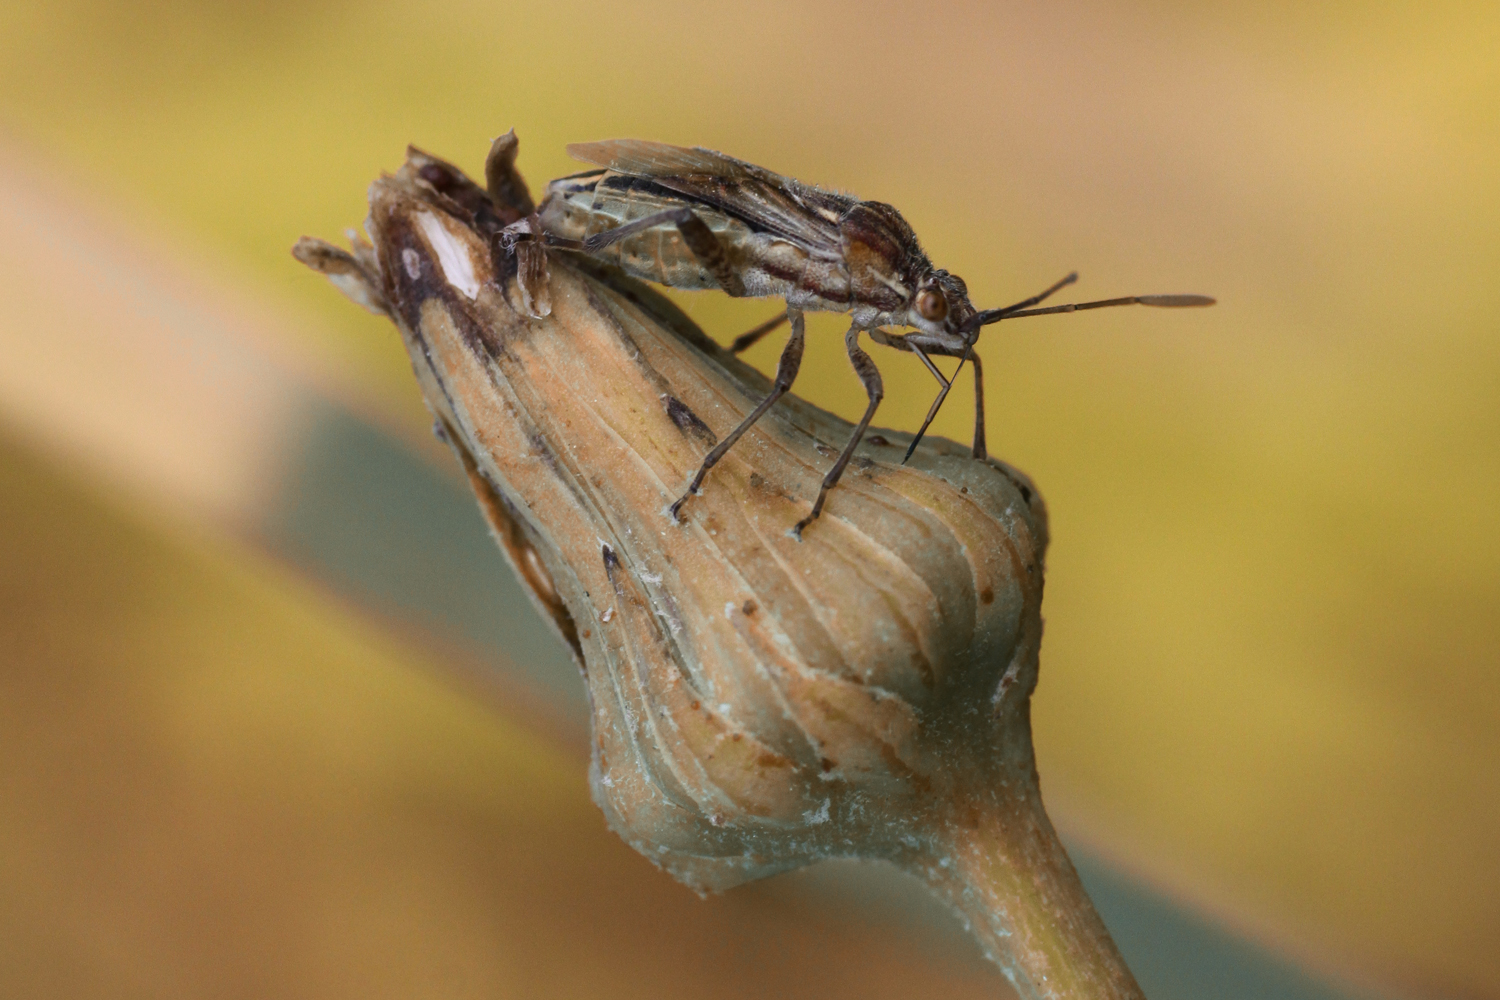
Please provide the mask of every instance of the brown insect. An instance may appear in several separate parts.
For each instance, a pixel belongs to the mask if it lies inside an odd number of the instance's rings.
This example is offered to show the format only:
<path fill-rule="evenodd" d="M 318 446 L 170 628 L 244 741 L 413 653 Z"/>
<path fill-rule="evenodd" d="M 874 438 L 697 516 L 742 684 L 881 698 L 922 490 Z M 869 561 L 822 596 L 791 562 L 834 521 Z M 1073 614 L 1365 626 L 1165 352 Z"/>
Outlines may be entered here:
<path fill-rule="evenodd" d="M 633 139 L 568 145 L 569 154 L 599 168 L 552 181 L 537 211 L 506 230 L 510 245 L 529 240 L 613 262 L 633 277 L 685 289 L 719 289 L 734 296 L 784 298 L 785 313 L 735 339 L 730 350 L 741 352 L 788 320 L 792 330 L 779 362 L 772 390 L 748 416 L 708 453 L 684 494 L 669 507 L 673 518 L 724 454 L 793 385 L 804 351 L 804 312 L 829 311 L 851 314 L 845 342 L 849 358 L 868 395 L 868 406 L 850 438 L 824 479 L 810 513 L 792 529 L 796 536 L 820 514 L 884 397 L 882 379 L 873 361 L 857 342 L 862 331 L 879 343 L 916 354 L 942 386 L 907 454 L 908 459 L 939 409 L 964 362 L 973 357 L 976 389 L 975 458 L 985 458 L 982 368 L 972 348 L 983 326 L 1005 319 L 1131 304 L 1171 307 L 1212 305 L 1214 299 L 1197 295 L 1136 296 L 1044 308 L 1032 308 L 1077 278 L 1073 273 L 1041 293 L 1005 308 L 976 311 L 961 278 L 931 264 L 910 226 L 893 206 L 818 188 L 709 150 Z M 930 358 L 935 355 L 961 358 L 952 380 L 944 376 Z M 521 274 L 543 274 L 533 250 Z M 544 290 L 532 289 L 527 297 L 541 300 Z M 909 328 L 903 335 L 885 328 Z"/>

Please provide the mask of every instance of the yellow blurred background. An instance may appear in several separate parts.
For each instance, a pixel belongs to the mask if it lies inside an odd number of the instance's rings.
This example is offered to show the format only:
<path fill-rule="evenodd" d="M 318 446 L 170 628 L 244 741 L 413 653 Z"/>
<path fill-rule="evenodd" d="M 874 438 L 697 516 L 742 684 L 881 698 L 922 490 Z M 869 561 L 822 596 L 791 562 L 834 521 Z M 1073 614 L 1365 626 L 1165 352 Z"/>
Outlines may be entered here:
<path fill-rule="evenodd" d="M 565 143 L 624 135 L 716 148 L 787 174 L 899 205 L 937 264 L 964 276 L 980 307 L 1009 303 L 1079 269 L 1078 299 L 1153 292 L 1210 292 L 1220 306 L 1186 314 L 1125 310 L 993 326 L 984 336 L 991 450 L 1034 476 L 1052 511 L 1046 637 L 1035 715 L 1040 769 L 1054 818 L 1101 870 L 1298 972 L 1282 995 L 1500 996 L 1500 23 L 1495 3 L 967 4 L 928 7 L 843 3 L 123 3 L 0 3 L 0 829 L 0 993 L 22 996 L 802 996 L 993 995 L 1000 982 L 931 914 L 913 931 L 898 888 L 868 907 L 855 889 L 795 875 L 702 904 L 610 838 L 587 798 L 571 668 L 506 597 L 494 552 L 434 527 L 456 493 L 389 323 L 360 313 L 287 254 L 298 235 L 332 237 L 363 220 L 365 187 L 412 142 L 478 173 L 490 138 L 514 125 L 531 187 L 573 170 Z M 851 417 L 864 405 L 830 316 L 814 321 L 798 393 Z M 931 380 L 912 359 L 885 352 L 882 425 L 915 428 L 931 399 Z M 706 293 L 677 298 L 723 341 L 775 310 Z M 438 553 L 496 590 L 435 594 L 433 574 L 381 590 L 380 565 L 404 573 Z M 966 438 L 968 387 L 957 389 L 934 430 Z M 1181 954 L 1162 936 L 1164 997 Z M 419 497 L 398 487 L 424 475 L 439 485 Z M 780 344 L 768 341 L 750 359 L 769 368 Z M 360 479 L 379 465 L 389 496 Z"/>

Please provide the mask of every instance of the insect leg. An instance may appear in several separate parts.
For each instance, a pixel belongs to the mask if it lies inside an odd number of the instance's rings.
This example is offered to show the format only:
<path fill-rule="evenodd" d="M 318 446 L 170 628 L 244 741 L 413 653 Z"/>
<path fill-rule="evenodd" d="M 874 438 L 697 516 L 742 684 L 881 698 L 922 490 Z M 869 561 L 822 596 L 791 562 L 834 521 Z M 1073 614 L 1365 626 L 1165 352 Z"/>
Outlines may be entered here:
<path fill-rule="evenodd" d="M 811 512 L 794 526 L 792 533 L 800 539 L 802 530 L 819 516 L 830 490 L 836 485 L 870 423 L 883 397 L 883 381 L 872 359 L 858 345 L 859 327 L 853 325 L 845 335 L 846 347 L 850 360 L 866 391 L 869 401 L 865 413 L 836 461 L 823 480 Z"/>
<path fill-rule="evenodd" d="M 740 353 L 752 346 L 787 320 L 788 314 L 784 312 L 753 328 L 735 339 L 729 347 L 730 352 L 736 354 Z"/>
<path fill-rule="evenodd" d="M 591 236 L 583 241 L 584 252 L 595 253 L 624 238 L 657 226 L 670 223 L 676 226 L 688 247 L 713 276 L 723 290 L 732 297 L 744 297 L 745 290 L 742 280 L 731 264 L 721 242 L 708 226 L 687 205 L 644 217 Z"/>
<path fill-rule="evenodd" d="M 926 367 L 939 383 L 941 387 L 939 394 L 931 405 L 918 434 L 912 441 L 902 461 L 903 465 L 909 460 L 921 438 L 941 407 L 952 385 L 952 380 L 944 376 L 924 351 L 908 343 L 907 348 L 916 353 Z M 949 354 L 945 351 L 935 351 L 934 353 Z"/>
<path fill-rule="evenodd" d="M 799 370 L 804 348 L 805 321 L 801 312 L 788 309 L 792 330 L 779 362 L 776 377 L 771 391 L 744 420 L 708 453 L 686 491 L 668 510 L 674 522 L 681 507 L 691 495 L 696 494 L 708 472 L 727 452 L 740 437 L 764 415 L 779 398 L 789 390 Z"/>
<path fill-rule="evenodd" d="M 985 431 L 982 364 L 977 353 L 968 350 L 968 359 L 973 362 L 975 383 L 975 426 L 971 457 L 982 460 L 988 458 Z M 951 387 L 951 381 L 942 375 L 924 351 L 912 345 L 907 346 L 918 355 L 942 386 L 942 390 L 930 408 L 922 426 L 924 431 L 932 421 Z M 962 356 L 962 352 L 934 349 L 934 353 L 950 356 Z M 915 448 L 915 441 L 908 452 L 907 459 Z"/>
<path fill-rule="evenodd" d="M 950 380 L 944 376 L 931 360 L 927 354 L 913 344 L 908 343 L 903 345 L 909 350 L 916 354 L 924 365 L 944 389 L 948 388 Z"/>
<path fill-rule="evenodd" d="M 985 436 L 985 426 L 982 365 L 978 353 L 971 353 L 970 358 L 974 374 L 975 425 L 971 455 L 974 459 L 984 460 L 988 457 Z"/>

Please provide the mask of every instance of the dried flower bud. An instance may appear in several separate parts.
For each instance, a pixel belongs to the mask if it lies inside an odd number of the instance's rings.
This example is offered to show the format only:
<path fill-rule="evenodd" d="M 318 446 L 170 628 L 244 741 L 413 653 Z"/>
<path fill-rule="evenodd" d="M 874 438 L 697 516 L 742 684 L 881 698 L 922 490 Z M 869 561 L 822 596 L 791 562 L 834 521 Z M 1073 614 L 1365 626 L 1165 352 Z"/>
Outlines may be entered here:
<path fill-rule="evenodd" d="M 964 447 L 930 438 L 904 467 L 899 461 L 909 437 L 885 432 L 867 438 L 822 515 L 798 540 L 788 531 L 806 512 L 850 424 L 788 396 L 718 464 L 675 524 L 666 511 L 714 443 L 768 392 L 767 380 L 714 345 L 659 294 L 585 258 L 554 256 L 544 282 L 551 313 L 541 315 L 516 274 L 537 264 L 504 248 L 498 229 L 532 211 L 514 165 L 514 139 L 497 141 L 486 179 L 496 201 L 450 166 L 413 150 L 406 166 L 370 189 L 374 265 L 310 240 L 298 245 L 298 258 L 334 277 L 359 301 L 379 303 L 399 326 L 424 394 L 460 457 L 500 544 L 542 612 L 574 651 L 586 675 L 593 721 L 592 789 L 612 828 L 643 854 L 697 890 L 716 890 L 832 856 L 885 857 L 925 877 L 971 921 L 988 949 L 1026 996 L 1139 996 L 1042 811 L 1030 740 L 1029 696 L 1036 685 L 1046 521 L 1041 499 L 1024 475 L 997 461 L 973 461 Z"/>

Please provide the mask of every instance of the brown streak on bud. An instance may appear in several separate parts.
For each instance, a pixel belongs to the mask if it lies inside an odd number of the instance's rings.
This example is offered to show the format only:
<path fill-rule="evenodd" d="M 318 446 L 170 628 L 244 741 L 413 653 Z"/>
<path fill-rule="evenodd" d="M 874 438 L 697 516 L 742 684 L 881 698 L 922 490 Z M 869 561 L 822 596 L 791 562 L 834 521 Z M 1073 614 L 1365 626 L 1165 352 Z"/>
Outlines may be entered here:
<path fill-rule="evenodd" d="M 709 427 L 686 405 L 671 395 L 664 394 L 665 407 L 668 415 L 679 429 L 696 437 L 709 447 L 716 445 L 718 441 L 717 437 Z"/>
<path fill-rule="evenodd" d="M 529 539 L 519 519 L 511 512 L 502 496 L 480 472 L 473 457 L 449 428 L 444 424 L 445 431 L 461 463 L 492 534 L 535 603 L 572 651 L 580 664 L 586 663 L 575 622 L 563 601 L 539 552 Z"/>

